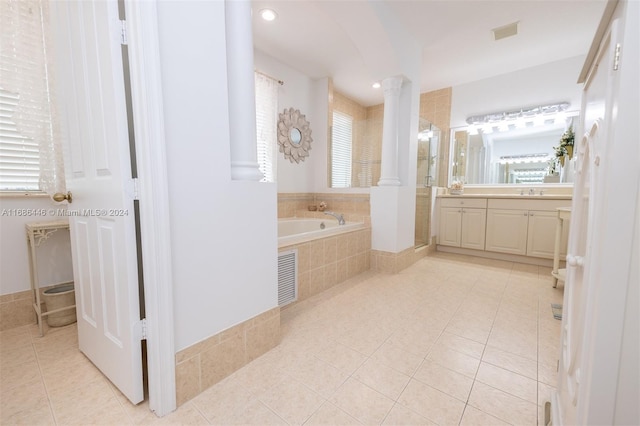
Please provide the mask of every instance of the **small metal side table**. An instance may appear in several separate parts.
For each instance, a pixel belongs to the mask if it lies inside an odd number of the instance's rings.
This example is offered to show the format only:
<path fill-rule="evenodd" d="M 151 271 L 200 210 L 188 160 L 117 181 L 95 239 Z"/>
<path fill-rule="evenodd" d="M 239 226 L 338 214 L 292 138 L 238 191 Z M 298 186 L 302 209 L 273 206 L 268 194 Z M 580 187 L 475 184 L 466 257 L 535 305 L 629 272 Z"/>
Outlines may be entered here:
<path fill-rule="evenodd" d="M 40 284 L 38 276 L 37 257 L 36 249 L 54 233 L 60 230 L 69 230 L 69 226 L 68 221 L 64 220 L 46 222 L 30 223 L 25 225 L 27 234 L 27 238 L 29 259 L 31 288 L 33 295 L 33 306 L 36 313 L 41 338 L 43 335 L 43 317 L 58 312 L 75 308 L 75 304 L 51 311 L 46 312 L 42 312 L 41 305 L 40 288 Z M 72 283 L 72 281 L 54 284 L 59 285 Z"/>
<path fill-rule="evenodd" d="M 559 280 L 564 282 L 566 278 L 566 268 L 559 269 L 560 259 L 560 253 L 564 222 L 570 220 L 571 212 L 571 207 L 562 207 L 557 209 L 557 221 L 555 239 L 553 266 L 552 274 L 553 278 L 553 288 L 556 288 Z"/>

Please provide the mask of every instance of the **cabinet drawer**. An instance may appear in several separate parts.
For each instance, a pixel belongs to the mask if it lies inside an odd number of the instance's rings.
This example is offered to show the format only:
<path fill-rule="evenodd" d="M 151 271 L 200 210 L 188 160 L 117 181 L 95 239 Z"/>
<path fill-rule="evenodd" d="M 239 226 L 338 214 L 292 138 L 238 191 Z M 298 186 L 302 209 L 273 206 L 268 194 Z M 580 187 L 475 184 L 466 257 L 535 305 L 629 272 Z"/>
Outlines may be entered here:
<path fill-rule="evenodd" d="M 560 207 L 571 207 L 571 200 L 546 200 L 542 199 L 538 200 L 526 199 L 518 200 L 520 199 L 490 199 L 488 202 L 488 208 L 491 209 L 520 210 L 525 210 L 554 211 Z"/>
<path fill-rule="evenodd" d="M 487 208 L 487 199 L 465 198 L 440 198 L 441 207 L 454 207 L 477 208 Z"/>

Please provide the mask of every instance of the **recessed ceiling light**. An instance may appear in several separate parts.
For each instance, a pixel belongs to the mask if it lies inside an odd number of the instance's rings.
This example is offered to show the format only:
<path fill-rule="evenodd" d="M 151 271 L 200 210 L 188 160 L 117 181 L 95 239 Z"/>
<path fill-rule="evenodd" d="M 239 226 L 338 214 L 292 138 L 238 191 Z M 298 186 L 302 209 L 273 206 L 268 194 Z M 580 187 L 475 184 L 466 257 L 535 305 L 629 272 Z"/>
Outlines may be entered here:
<path fill-rule="evenodd" d="M 382 85 L 378 82 L 374 82 L 372 85 L 373 88 L 376 89 L 380 88 L 381 86 Z"/>
<path fill-rule="evenodd" d="M 261 9 L 259 13 L 262 18 L 267 21 L 272 21 L 276 19 L 277 15 L 277 14 L 274 10 L 270 9 Z"/>

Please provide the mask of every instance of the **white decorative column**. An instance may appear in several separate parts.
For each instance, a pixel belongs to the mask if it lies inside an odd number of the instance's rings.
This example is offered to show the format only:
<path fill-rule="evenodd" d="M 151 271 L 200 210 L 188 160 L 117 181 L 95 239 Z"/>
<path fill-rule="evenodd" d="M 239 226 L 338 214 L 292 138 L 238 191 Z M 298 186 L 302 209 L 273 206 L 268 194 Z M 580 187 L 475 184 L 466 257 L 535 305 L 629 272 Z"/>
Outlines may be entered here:
<path fill-rule="evenodd" d="M 399 104 L 400 92 L 403 81 L 401 77 L 391 77 L 383 80 L 382 85 L 384 92 L 384 108 L 383 131 L 382 147 L 381 170 L 381 177 L 377 186 L 400 186 L 401 184 L 398 174 L 398 122 L 400 102 Z"/>
<path fill-rule="evenodd" d="M 250 0 L 225 0 L 225 19 L 228 95 L 230 136 L 231 170 L 231 180 L 259 181 L 263 176 L 259 169 L 257 158 L 255 92 L 253 48 L 253 44 Z"/>

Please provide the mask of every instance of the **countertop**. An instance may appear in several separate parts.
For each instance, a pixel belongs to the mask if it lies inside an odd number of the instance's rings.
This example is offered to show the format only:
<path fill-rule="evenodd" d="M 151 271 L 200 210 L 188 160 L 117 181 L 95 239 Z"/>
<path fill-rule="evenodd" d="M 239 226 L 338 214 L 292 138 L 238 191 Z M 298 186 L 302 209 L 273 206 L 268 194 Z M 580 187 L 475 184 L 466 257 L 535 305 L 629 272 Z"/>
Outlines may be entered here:
<path fill-rule="evenodd" d="M 525 199 L 529 200 L 533 199 L 538 200 L 571 200 L 573 196 L 566 194 L 553 194 L 535 195 L 503 194 L 466 194 L 458 195 L 444 194 L 442 195 L 438 195 L 437 198 L 457 198 L 494 199 Z"/>

